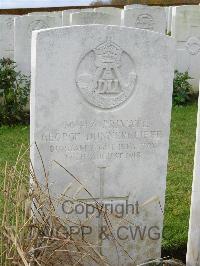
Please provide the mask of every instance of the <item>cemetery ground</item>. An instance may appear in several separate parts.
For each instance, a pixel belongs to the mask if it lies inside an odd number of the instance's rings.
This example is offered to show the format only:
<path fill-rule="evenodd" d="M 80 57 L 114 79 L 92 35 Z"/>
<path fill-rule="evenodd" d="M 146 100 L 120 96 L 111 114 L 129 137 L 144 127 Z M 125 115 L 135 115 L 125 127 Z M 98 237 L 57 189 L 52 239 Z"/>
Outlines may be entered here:
<path fill-rule="evenodd" d="M 168 168 L 167 185 L 166 200 L 165 213 L 163 247 L 164 255 L 174 256 L 176 258 L 184 260 L 186 249 L 188 229 L 189 213 L 191 192 L 192 178 L 193 164 L 195 141 L 196 120 L 197 110 L 197 104 L 193 103 L 184 107 L 174 107 L 172 113 L 170 144 Z M 0 182 L 1 186 L 0 211 L 2 214 L 3 180 L 5 165 L 6 160 L 10 164 L 14 164 L 22 143 L 27 146 L 29 142 L 29 126 L 20 126 L 10 127 L 4 126 L 0 128 Z M 27 155 L 27 166 L 28 164 L 28 153 Z"/>

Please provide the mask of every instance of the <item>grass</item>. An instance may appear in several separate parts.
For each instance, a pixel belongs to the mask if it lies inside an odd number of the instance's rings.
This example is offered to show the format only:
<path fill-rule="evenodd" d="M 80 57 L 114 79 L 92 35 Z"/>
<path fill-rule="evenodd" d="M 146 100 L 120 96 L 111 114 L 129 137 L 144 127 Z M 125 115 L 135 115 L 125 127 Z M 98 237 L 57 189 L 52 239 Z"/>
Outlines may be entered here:
<path fill-rule="evenodd" d="M 6 161 L 10 163 L 14 164 L 16 160 L 18 154 L 22 143 L 26 145 L 29 143 L 29 127 L 25 126 L 20 126 L 12 127 L 2 126 L 4 127 L 0 127 L 0 172 L 2 172 Z"/>
<path fill-rule="evenodd" d="M 165 211 L 164 232 L 163 247 L 167 250 L 177 250 L 181 248 L 186 248 L 188 229 L 191 194 L 194 155 L 196 132 L 197 106 L 198 105 L 194 104 L 186 107 L 174 107 L 172 114 L 171 130 L 169 155 L 168 168 L 166 202 Z"/>
<path fill-rule="evenodd" d="M 170 143 L 167 183 L 166 201 L 165 212 L 164 230 L 163 241 L 163 248 L 168 253 L 173 250 L 181 249 L 186 247 L 187 239 L 189 216 L 190 201 L 192 180 L 193 164 L 195 141 L 197 107 L 196 103 L 186 107 L 173 107 L 172 117 Z M 6 127 L 0 127 L 0 184 L 2 188 L 4 169 L 6 160 L 10 164 L 14 164 L 22 143 L 26 145 L 29 141 L 29 127 L 21 126 L 17 126 L 12 128 Z M 0 212 L 2 207 L 0 199 Z"/>
<path fill-rule="evenodd" d="M 29 142 L 29 127 L 25 126 L 18 126 L 12 127 L 2 126 L 4 127 L 0 127 L 0 221 L 1 223 L 2 206 L 2 202 L 1 198 L 2 196 L 1 192 L 3 187 L 4 171 L 6 162 L 11 165 L 14 165 L 20 149 L 22 144 L 26 145 L 27 146 Z"/>

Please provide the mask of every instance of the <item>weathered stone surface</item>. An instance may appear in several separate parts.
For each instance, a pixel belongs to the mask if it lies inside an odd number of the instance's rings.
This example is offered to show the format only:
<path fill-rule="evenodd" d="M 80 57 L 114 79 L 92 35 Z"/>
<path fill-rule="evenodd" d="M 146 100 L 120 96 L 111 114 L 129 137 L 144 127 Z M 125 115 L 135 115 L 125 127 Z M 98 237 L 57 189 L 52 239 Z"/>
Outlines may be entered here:
<path fill-rule="evenodd" d="M 193 86 L 194 91 L 198 91 L 199 87 L 200 71 L 200 6 L 183 6 L 179 7 L 173 7 L 172 26 L 172 37 L 176 38 L 177 55 L 176 68 L 181 72 L 188 71 L 190 76 L 194 79 L 190 81 Z"/>
<path fill-rule="evenodd" d="M 118 15 L 122 15 L 121 14 L 122 9 L 121 8 L 111 7 L 97 7 L 99 8 L 95 8 L 94 11 L 97 12 L 101 12 L 110 14 L 114 14 L 118 13 Z"/>
<path fill-rule="evenodd" d="M 172 11 L 173 7 L 171 6 L 165 8 L 167 20 L 167 33 L 170 33 L 171 35 L 172 20 Z"/>
<path fill-rule="evenodd" d="M 71 13 L 75 13 L 78 12 L 78 13 L 82 11 L 79 9 L 67 9 L 69 10 L 64 10 L 62 13 L 62 22 L 63 26 L 69 26 L 70 24 L 70 15 Z"/>
<path fill-rule="evenodd" d="M 94 12 L 88 12 L 84 11 L 86 12 L 81 12 L 71 13 L 70 16 L 70 24 L 73 25 L 80 25 L 93 24 L 97 24 L 114 25 L 119 25 L 121 20 L 119 22 L 119 18 L 118 16 L 106 13 Z"/>
<path fill-rule="evenodd" d="M 42 12 L 32 12 L 27 14 L 30 15 L 51 15 L 55 12 L 51 12 L 45 11 L 47 12 L 44 11 Z"/>
<path fill-rule="evenodd" d="M 200 211 L 200 98 L 199 96 L 198 109 L 198 113 L 197 124 L 195 153 L 194 166 L 193 176 L 192 195 L 191 199 L 190 218 L 189 226 L 188 241 L 187 252 L 186 261 L 186 265 L 189 266 L 200 265 Z"/>
<path fill-rule="evenodd" d="M 74 13 L 85 12 L 94 12 L 94 8 L 85 8 L 81 9 L 72 9 L 64 10 L 62 13 L 63 21 L 63 25 L 65 26 L 69 26 L 70 24 L 70 14 Z"/>
<path fill-rule="evenodd" d="M 23 73 L 27 75 L 30 75 L 31 65 L 31 43 L 32 31 L 35 30 L 39 29 L 50 28 L 58 26 L 61 26 L 61 22 L 60 18 L 52 16 L 47 16 L 32 15 L 28 16 L 22 16 L 15 18 L 14 37 L 14 59 L 17 64 L 18 69 Z"/>
<path fill-rule="evenodd" d="M 106 14 L 110 14 L 115 17 L 115 23 L 113 24 L 117 25 L 121 25 L 121 19 L 122 9 L 113 7 L 98 7 L 100 8 L 95 8 L 95 12 L 106 13 Z"/>
<path fill-rule="evenodd" d="M 107 257 L 108 262 L 112 265 L 136 265 L 149 259 L 160 258 L 166 178 L 171 106 L 174 66 L 174 43 L 171 38 L 154 32 L 137 29 L 123 27 L 99 25 L 84 25 L 37 31 L 33 33 L 32 50 L 31 132 L 31 157 L 35 171 L 41 182 L 44 181 L 42 165 L 38 150 L 40 151 L 46 170 L 49 175 L 49 185 L 51 192 L 57 195 L 63 192 L 69 184 L 73 183 L 72 188 L 68 189 L 67 195 L 74 198 L 76 203 L 93 204 L 97 201 L 101 204 L 108 204 L 113 212 L 109 217 L 113 233 L 117 241 L 113 241 L 111 237 L 102 237 L 101 230 L 106 227 L 105 217 L 99 218 L 96 212 L 86 223 L 85 212 L 81 215 L 74 213 L 69 216 L 82 221 L 82 225 L 89 223 L 92 229 L 92 234 L 87 236 L 94 245 L 99 245 L 99 251 Z M 61 167 L 55 161 L 59 163 L 72 173 L 80 181 L 83 186 Z M 63 209 L 60 205 L 58 212 L 63 215 Z M 121 219 L 117 207 L 121 208 Z M 86 192 L 85 187 L 93 196 Z M 139 236 L 139 229 L 143 236 Z M 38 149 L 34 145 L 36 141 Z"/>
<path fill-rule="evenodd" d="M 173 7 L 172 31 L 172 37 L 176 38 L 178 48 L 183 48 L 184 46 L 184 42 L 188 40 L 188 38 L 195 36 L 200 34 L 199 28 L 200 24 L 200 6 L 181 6 L 177 7 Z"/>
<path fill-rule="evenodd" d="M 14 57 L 14 17 L 16 16 L 10 15 L 0 15 L 0 58 L 6 57 L 4 58 L 9 58 L 13 59 Z"/>
<path fill-rule="evenodd" d="M 83 8 L 79 10 L 82 12 L 94 12 L 96 10 L 93 8 Z"/>
<path fill-rule="evenodd" d="M 124 6 L 124 10 L 126 10 L 138 8 L 144 7 L 144 5 L 142 4 L 130 4 L 132 5 L 128 5 Z M 146 6 L 146 5 L 145 4 L 145 6 Z"/>
<path fill-rule="evenodd" d="M 133 5 L 132 9 L 129 5 L 124 11 L 123 18 L 123 25 L 131 27 L 134 27 L 159 32 L 165 34 L 167 24 L 166 15 L 165 11 L 163 7 L 153 7 L 142 5 Z"/>
<path fill-rule="evenodd" d="M 60 25 L 58 26 L 62 26 L 62 11 L 55 11 L 51 12 L 36 12 L 28 13 L 28 15 L 35 16 L 39 15 L 40 16 L 50 16 L 55 17 L 57 18 L 57 22 L 56 23 Z"/>

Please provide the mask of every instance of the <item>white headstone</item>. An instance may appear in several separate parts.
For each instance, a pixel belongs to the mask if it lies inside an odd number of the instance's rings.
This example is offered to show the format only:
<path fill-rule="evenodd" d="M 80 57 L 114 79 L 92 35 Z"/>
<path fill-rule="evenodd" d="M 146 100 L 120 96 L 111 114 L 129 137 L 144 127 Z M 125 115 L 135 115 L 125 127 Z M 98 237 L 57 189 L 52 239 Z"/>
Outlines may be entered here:
<path fill-rule="evenodd" d="M 94 12 L 96 10 L 93 8 L 84 8 L 80 9 L 80 12 Z"/>
<path fill-rule="evenodd" d="M 53 28 L 51 27 L 61 26 L 61 21 L 58 17 L 48 16 L 31 15 L 29 16 L 22 16 L 15 18 L 14 37 L 14 59 L 17 64 L 18 69 L 24 74 L 29 75 L 30 75 L 31 65 L 31 43 L 32 31 L 35 30 L 47 28 Z"/>
<path fill-rule="evenodd" d="M 165 11 L 163 7 L 153 7 L 142 5 L 138 5 L 134 8 L 125 9 L 123 13 L 123 25 L 130 27 L 134 27 L 159 32 L 165 34 L 167 24 L 166 15 Z"/>
<path fill-rule="evenodd" d="M 54 13 L 54 12 L 45 11 L 47 12 L 43 11 L 40 11 L 42 12 L 32 12 L 27 14 L 30 15 L 50 15 Z"/>
<path fill-rule="evenodd" d="M 200 18 L 200 6 L 195 5 L 192 5 L 188 6 L 183 6 L 173 7 L 172 29 L 172 37 L 176 38 L 178 47 L 179 48 L 185 47 L 184 46 L 185 41 L 190 37 L 194 35 L 199 34 Z"/>
<path fill-rule="evenodd" d="M 115 25 L 121 25 L 121 17 L 122 9 L 113 7 L 98 7 L 100 8 L 95 8 L 95 12 L 106 13 L 106 14 L 110 14 L 115 17 L 116 23 L 115 21 Z"/>
<path fill-rule="evenodd" d="M 114 25 L 119 25 L 119 17 L 111 14 L 106 13 L 94 12 L 79 12 L 74 13 L 71 13 L 70 16 L 70 24 L 73 25 L 80 25 L 93 24 L 97 24 Z"/>
<path fill-rule="evenodd" d="M 190 215 L 189 229 L 188 240 L 187 253 L 186 260 L 187 266 L 189 266 L 200 265 L 200 98 L 199 96 L 198 108 L 198 112 L 196 138 L 195 156 L 194 163 L 193 179 L 192 192 L 191 202 Z"/>
<path fill-rule="evenodd" d="M 61 194 L 72 181 L 74 188 L 68 190 L 68 196 L 75 197 L 76 204 L 81 202 L 84 206 L 89 202 L 94 205 L 96 200 L 101 204 L 109 204 L 111 213 L 109 217 L 117 241 L 110 240 L 99 235 L 106 224 L 104 219 L 96 214 L 89 221 L 92 231 L 89 237 L 94 246 L 99 245 L 100 251 L 107 259 L 109 265 L 135 265 L 151 259 L 160 258 L 167 165 L 169 133 L 170 129 L 171 103 L 174 69 L 174 41 L 169 37 L 154 32 L 124 27 L 99 25 L 84 25 L 37 31 L 33 33 L 32 48 L 31 134 L 31 157 L 36 174 L 44 183 L 42 166 L 38 151 L 39 149 L 48 175 L 51 193 Z M 58 162 L 73 174 L 82 183 L 83 187 L 68 173 L 53 160 Z M 73 213 L 79 223 L 80 216 L 83 226 L 85 220 L 82 216 Z M 118 207 L 123 208 L 120 219 L 116 217 Z M 84 187 L 92 194 L 94 199 L 82 188 Z M 137 230 L 141 230 L 142 238 Z M 137 236 L 134 241 L 134 231 Z M 64 215 L 60 206 L 59 211 Z M 34 145 L 36 141 L 38 149 Z M 94 265 L 88 263 L 84 265 Z"/>
<path fill-rule="evenodd" d="M 14 18 L 17 16 L 9 15 L 0 15 L 0 58 L 4 58 L 2 57 L 13 59 L 14 57 Z"/>
<path fill-rule="evenodd" d="M 78 13 L 82 11 L 79 9 L 67 9 L 69 10 L 64 10 L 62 13 L 62 25 L 65 26 L 69 26 L 70 24 L 70 15 L 71 13 L 75 13 L 78 12 Z"/>
<path fill-rule="evenodd" d="M 173 32 L 174 32 L 173 28 L 174 26 L 173 25 L 175 21 L 175 20 L 176 6 L 173 6 L 172 8 L 172 12 L 171 25 L 171 35 L 172 33 Z"/>
<path fill-rule="evenodd" d="M 65 26 L 69 26 L 70 24 L 70 14 L 72 13 L 87 12 L 94 12 L 94 8 L 84 8 L 82 9 L 71 9 L 65 10 L 62 12 L 63 24 Z"/>
<path fill-rule="evenodd" d="M 56 18 L 56 25 L 62 26 L 62 11 L 55 11 L 53 12 L 36 12 L 28 13 L 29 16 L 47 16 L 51 17 L 51 16 Z"/>
<path fill-rule="evenodd" d="M 118 13 L 118 15 L 122 15 L 121 14 L 122 9 L 121 8 L 111 7 L 99 7 L 94 9 L 95 12 L 99 12 L 111 14 L 115 14 Z"/>
<path fill-rule="evenodd" d="M 124 10 L 132 9 L 139 8 L 143 7 L 145 5 L 139 4 L 132 4 L 124 6 Z"/>
<path fill-rule="evenodd" d="M 171 33 L 172 19 L 172 11 L 173 7 L 171 6 L 165 8 L 167 20 L 167 33 Z"/>
<path fill-rule="evenodd" d="M 188 71 L 190 76 L 192 77 L 191 83 L 193 86 L 194 91 L 198 91 L 199 87 L 200 71 L 200 6 L 182 6 L 173 8 L 172 27 L 172 37 L 176 38 L 177 46 L 177 57 L 176 68 L 181 72 Z"/>

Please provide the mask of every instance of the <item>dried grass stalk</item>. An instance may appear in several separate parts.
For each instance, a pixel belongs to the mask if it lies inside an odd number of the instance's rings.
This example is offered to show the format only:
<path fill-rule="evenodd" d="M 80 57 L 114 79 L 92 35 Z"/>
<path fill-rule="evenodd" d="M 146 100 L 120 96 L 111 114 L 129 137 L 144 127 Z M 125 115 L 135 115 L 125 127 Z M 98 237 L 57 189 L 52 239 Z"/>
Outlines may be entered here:
<path fill-rule="evenodd" d="M 63 193 L 57 198 L 51 197 L 48 181 L 48 177 L 43 164 L 45 185 L 40 184 L 32 166 L 27 165 L 29 153 L 29 149 L 27 149 L 22 145 L 15 165 L 11 166 L 5 165 L 5 169 L 3 191 L 3 212 L 1 224 L 1 265 L 9 266 L 10 265 L 23 265 L 27 266 L 44 265 L 64 266 L 71 265 L 109 265 L 107 260 L 99 251 L 99 243 L 93 243 L 83 237 L 76 237 L 68 232 L 66 234 L 66 228 L 71 224 L 76 224 L 80 229 L 94 218 L 94 214 L 79 223 L 57 215 L 57 206 L 66 199 L 69 199 L 68 191 L 72 188 L 73 183 L 68 184 Z M 91 198 L 98 213 L 100 212 L 104 223 L 106 223 L 108 230 L 107 234 L 109 235 L 117 249 L 123 250 L 125 256 L 128 256 L 132 261 L 132 265 L 136 265 L 134 261 L 115 238 L 114 233 L 114 229 L 110 219 L 112 214 L 93 198 L 92 194 L 81 184 L 80 180 L 61 165 L 64 170 L 74 178 L 75 182 L 80 185 L 73 196 L 69 196 L 71 201 L 77 202 L 76 197 L 80 191 L 84 189 Z M 158 261 L 160 262 L 148 265 L 170 265 L 165 263 L 165 260 Z M 120 219 L 118 224 L 130 222 L 125 218 Z M 32 180 L 30 186 L 30 175 Z"/>
<path fill-rule="evenodd" d="M 76 237 L 66 231 L 68 224 L 75 224 L 81 229 L 88 220 L 92 220 L 95 215 L 92 215 L 84 221 L 77 224 L 77 222 L 63 218 L 57 215 L 56 208 L 64 199 L 69 198 L 67 192 L 74 184 L 69 184 L 62 195 L 57 198 L 51 198 L 48 182 L 48 176 L 44 170 L 44 175 L 45 185 L 41 185 L 38 181 L 33 168 L 27 165 L 27 154 L 28 150 L 24 151 L 23 145 L 14 166 L 5 165 L 5 172 L 3 194 L 3 210 L 1 232 L 1 265 L 24 265 L 28 266 L 37 265 L 88 265 L 92 264 L 101 265 L 108 265 L 106 258 L 100 254 L 98 243 L 91 243 L 83 237 Z M 112 226 L 109 222 L 108 213 L 102 207 L 99 202 L 95 201 L 95 209 L 102 212 L 102 216 L 108 224 L 109 232 L 112 236 Z M 70 173 L 80 185 L 79 189 L 75 192 L 74 197 L 70 197 L 70 199 L 75 201 L 77 194 L 83 189 L 87 191 L 92 200 L 94 199 L 88 190 L 84 188 L 78 179 Z M 30 187 L 30 175 L 32 180 Z"/>

